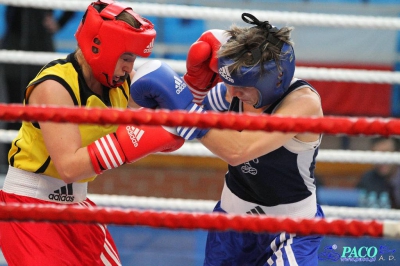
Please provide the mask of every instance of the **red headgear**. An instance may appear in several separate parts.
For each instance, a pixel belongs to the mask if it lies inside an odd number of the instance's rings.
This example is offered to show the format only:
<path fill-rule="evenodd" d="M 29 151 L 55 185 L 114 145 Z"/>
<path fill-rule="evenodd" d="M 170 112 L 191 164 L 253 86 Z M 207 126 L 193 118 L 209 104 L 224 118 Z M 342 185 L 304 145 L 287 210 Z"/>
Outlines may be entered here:
<path fill-rule="evenodd" d="M 100 81 L 103 85 L 110 87 L 116 87 L 122 84 L 113 84 L 113 76 L 117 62 L 120 56 L 125 53 L 131 53 L 143 57 L 147 57 L 151 54 L 156 33 L 154 26 L 151 22 L 135 13 L 132 8 L 122 5 L 111 0 L 101 0 L 91 3 L 87 9 L 85 14 L 75 34 L 79 46 L 86 60 L 91 67 L 95 78 Z M 115 18 L 124 11 L 132 15 L 141 25 L 139 29 L 133 27 L 124 21 Z M 100 12 L 95 8 L 100 5 L 106 6 Z"/>

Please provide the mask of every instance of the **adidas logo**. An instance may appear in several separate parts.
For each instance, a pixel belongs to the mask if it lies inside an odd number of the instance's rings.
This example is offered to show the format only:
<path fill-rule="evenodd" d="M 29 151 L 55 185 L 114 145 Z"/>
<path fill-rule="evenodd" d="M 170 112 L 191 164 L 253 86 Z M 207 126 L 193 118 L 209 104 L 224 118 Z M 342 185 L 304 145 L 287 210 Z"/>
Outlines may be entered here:
<path fill-rule="evenodd" d="M 228 68 L 228 66 L 224 66 L 219 69 L 219 73 L 223 78 L 231 83 L 234 83 L 234 81 L 230 75 Z"/>
<path fill-rule="evenodd" d="M 176 94 L 180 94 L 186 87 L 186 84 L 178 77 L 174 76 L 175 82 L 175 84 Z"/>
<path fill-rule="evenodd" d="M 65 186 L 63 186 L 59 189 L 56 190 L 52 193 L 48 195 L 48 198 L 51 200 L 59 201 L 64 202 L 72 202 L 74 201 L 73 190 L 73 185 L 72 183 Z"/>
<path fill-rule="evenodd" d="M 151 53 L 154 45 L 154 37 L 152 40 L 147 46 L 144 50 L 144 53 Z"/>
<path fill-rule="evenodd" d="M 245 213 L 249 214 L 253 214 L 257 215 L 261 214 L 265 214 L 265 213 L 260 206 L 256 206 L 256 207 Z"/>
<path fill-rule="evenodd" d="M 145 131 L 142 130 L 134 127 L 132 126 L 127 126 L 126 129 L 134 146 L 134 147 L 138 147 L 139 143 L 139 141 L 145 132 Z"/>

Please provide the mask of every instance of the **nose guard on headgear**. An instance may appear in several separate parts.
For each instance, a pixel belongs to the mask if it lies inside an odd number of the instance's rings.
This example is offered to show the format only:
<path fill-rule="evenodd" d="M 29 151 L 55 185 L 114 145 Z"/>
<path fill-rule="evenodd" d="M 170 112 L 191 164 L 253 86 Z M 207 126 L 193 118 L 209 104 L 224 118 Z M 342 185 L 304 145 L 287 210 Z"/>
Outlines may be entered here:
<path fill-rule="evenodd" d="M 125 53 L 131 53 L 143 57 L 147 57 L 151 54 L 156 34 L 154 26 L 151 22 L 135 13 L 131 8 L 110 0 L 93 2 L 88 8 L 77 30 L 75 36 L 85 58 L 92 69 L 94 77 L 104 85 L 110 87 L 116 87 L 122 84 L 123 81 L 118 83 L 113 83 L 113 76 L 117 62 L 121 55 Z M 141 24 L 139 29 L 133 27 L 127 23 L 115 18 L 124 11 L 127 12 Z M 99 12 L 95 7 L 97 5 L 107 5 L 104 9 Z"/>
<path fill-rule="evenodd" d="M 228 67 L 233 64 L 235 60 L 225 57 L 218 58 L 218 63 L 219 75 L 225 83 L 233 86 L 244 87 L 255 87 L 259 92 L 260 98 L 258 102 L 254 107 L 259 108 L 273 103 L 281 97 L 287 90 L 293 77 L 295 68 L 295 57 L 293 49 L 291 45 L 285 43 L 282 47 L 280 55 L 280 66 L 282 71 L 279 71 L 277 64 L 274 60 L 267 61 L 261 66 L 260 64 L 249 67 L 242 67 L 236 71 L 230 72 Z"/>

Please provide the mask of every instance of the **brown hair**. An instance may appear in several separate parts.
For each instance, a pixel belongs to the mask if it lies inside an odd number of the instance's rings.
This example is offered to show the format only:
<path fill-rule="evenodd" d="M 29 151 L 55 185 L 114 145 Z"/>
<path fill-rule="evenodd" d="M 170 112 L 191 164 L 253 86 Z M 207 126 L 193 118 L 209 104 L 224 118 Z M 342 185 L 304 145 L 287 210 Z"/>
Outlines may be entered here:
<path fill-rule="evenodd" d="M 279 62 L 281 54 L 280 47 L 267 41 L 267 35 L 271 34 L 279 40 L 291 45 L 295 44 L 290 40 L 290 35 L 293 28 L 291 27 L 283 27 L 276 32 L 268 32 L 267 28 L 253 27 L 239 27 L 233 24 L 230 29 L 225 32 L 231 37 L 226 44 L 223 45 L 218 52 L 217 57 L 226 57 L 231 58 L 234 62 L 229 68 L 231 72 L 236 71 L 244 66 L 249 67 L 254 66 L 259 64 L 263 65 L 265 61 L 274 60 L 279 68 L 280 67 Z M 250 51 L 258 46 L 262 52 L 260 60 L 255 62 Z M 264 47 L 259 46 L 265 43 Z"/>
<path fill-rule="evenodd" d="M 139 29 L 141 27 L 141 23 L 135 19 L 132 15 L 125 11 L 124 11 L 115 18 L 118 20 L 119 20 L 123 21 L 127 23 L 133 27 Z"/>

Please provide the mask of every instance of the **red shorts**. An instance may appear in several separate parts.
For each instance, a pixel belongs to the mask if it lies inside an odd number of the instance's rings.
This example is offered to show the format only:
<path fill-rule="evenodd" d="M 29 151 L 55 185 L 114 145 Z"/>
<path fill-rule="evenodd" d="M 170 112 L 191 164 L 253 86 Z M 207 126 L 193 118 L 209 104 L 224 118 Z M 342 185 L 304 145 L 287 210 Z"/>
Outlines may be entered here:
<path fill-rule="evenodd" d="M 39 222 L 0 222 L 0 247 L 9 266 L 20 265 L 40 266 L 55 265 L 59 266 L 64 265 L 88 265 L 92 266 L 99 265 L 121 265 L 118 253 L 114 242 L 106 226 L 101 224 L 91 225 L 75 223 L 71 224 Z M 54 204 L 45 201 L 4 192 L 0 190 L 0 202 L 5 203 L 25 203 Z M 69 206 L 96 206 L 93 202 L 88 199 L 82 202 L 68 205 Z"/>

